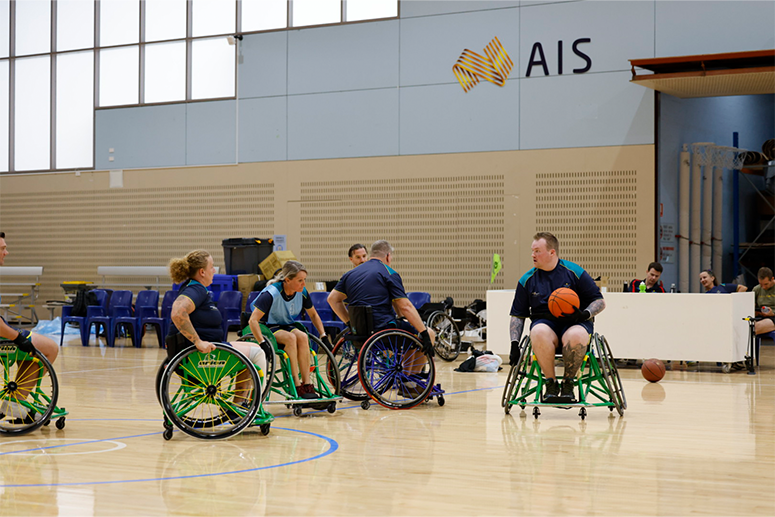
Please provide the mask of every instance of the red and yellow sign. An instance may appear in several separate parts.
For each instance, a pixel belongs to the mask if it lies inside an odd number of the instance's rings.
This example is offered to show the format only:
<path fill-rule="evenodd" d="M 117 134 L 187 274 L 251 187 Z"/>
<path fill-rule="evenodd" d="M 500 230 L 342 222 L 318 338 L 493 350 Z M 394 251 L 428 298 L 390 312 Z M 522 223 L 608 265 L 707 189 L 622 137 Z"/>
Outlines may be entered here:
<path fill-rule="evenodd" d="M 456 63 L 452 68 L 454 73 L 466 93 L 477 84 L 481 78 L 499 86 L 503 86 L 514 64 L 496 36 L 484 49 L 485 57 L 466 48 Z"/>

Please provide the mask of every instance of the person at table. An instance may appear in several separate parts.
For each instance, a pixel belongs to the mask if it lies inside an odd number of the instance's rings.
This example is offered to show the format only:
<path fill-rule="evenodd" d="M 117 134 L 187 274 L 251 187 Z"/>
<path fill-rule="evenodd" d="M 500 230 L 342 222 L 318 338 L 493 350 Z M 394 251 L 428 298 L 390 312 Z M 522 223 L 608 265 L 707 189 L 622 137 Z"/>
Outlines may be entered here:
<path fill-rule="evenodd" d="M 660 280 L 659 280 L 663 271 L 663 266 L 658 262 L 651 262 L 648 267 L 646 276 L 643 280 L 635 279 L 632 280 L 628 287 L 628 292 L 636 293 L 640 292 L 640 284 L 645 282 L 645 293 L 664 293 L 666 292 Z"/>
<path fill-rule="evenodd" d="M 715 274 L 709 269 L 701 272 L 699 277 L 702 285 L 708 294 L 719 293 L 726 293 L 743 292 L 747 291 L 747 286 L 731 283 L 727 284 L 719 283 Z"/>

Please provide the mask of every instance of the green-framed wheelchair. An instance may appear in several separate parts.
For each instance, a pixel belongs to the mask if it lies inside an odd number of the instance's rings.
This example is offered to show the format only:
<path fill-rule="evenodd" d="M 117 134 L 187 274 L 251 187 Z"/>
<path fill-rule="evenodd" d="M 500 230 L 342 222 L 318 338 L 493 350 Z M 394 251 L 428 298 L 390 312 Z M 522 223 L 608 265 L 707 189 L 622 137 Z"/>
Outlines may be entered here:
<path fill-rule="evenodd" d="M 308 333 L 301 323 L 293 324 L 298 330 L 307 333 L 311 355 L 310 360 L 310 380 L 318 397 L 317 399 L 306 399 L 301 397 L 297 390 L 292 374 L 290 360 L 286 352 L 279 346 L 273 333 L 265 324 L 259 323 L 263 337 L 263 343 L 270 343 L 272 351 L 270 355 L 267 345 L 265 351 L 267 358 L 268 380 L 267 385 L 270 389 L 265 390 L 264 403 L 269 405 L 276 404 L 283 404 L 292 409 L 294 416 L 301 416 L 303 409 L 307 408 L 319 410 L 326 410 L 330 413 L 336 413 L 337 403 L 343 399 L 340 393 L 340 378 L 337 370 L 329 367 L 335 361 L 332 353 L 320 339 Z M 257 342 L 249 327 L 245 327 L 239 340 Z M 280 396 L 277 398 L 270 398 L 273 393 Z"/>
<path fill-rule="evenodd" d="M 512 366 L 503 392 L 502 403 L 506 414 L 509 414 L 512 406 L 518 406 L 523 410 L 528 406 L 533 407 L 533 415 L 537 419 L 541 413 L 541 407 L 556 407 L 566 409 L 579 407 L 579 415 L 583 421 L 587 415 L 587 407 L 607 407 L 612 413 L 615 409 L 621 417 L 627 407 L 626 399 L 612 353 L 605 337 L 595 333 L 590 338 L 575 384 L 579 395 L 577 403 L 545 403 L 541 401 L 545 380 L 534 354 L 529 336 L 524 336 L 520 344 L 520 357 L 518 363 Z"/>
<path fill-rule="evenodd" d="M 184 349 L 171 359 L 162 363 L 157 374 L 157 394 L 165 415 L 163 436 L 167 441 L 173 437 L 173 426 L 194 437 L 205 439 L 221 439 L 233 436 L 250 426 L 258 426 L 263 435 L 268 434 L 274 417 L 262 408 L 263 393 L 261 379 L 265 373 L 253 365 L 241 352 L 228 344 L 214 343 L 216 349 L 206 354 L 200 352 L 193 346 Z"/>
<path fill-rule="evenodd" d="M 30 432 L 42 426 L 48 426 L 53 418 L 55 421 L 56 428 L 62 430 L 65 426 L 67 411 L 56 406 L 59 390 L 56 374 L 52 366 L 43 354 L 36 352 L 33 356 L 20 350 L 10 341 L 0 339 L 0 364 L 2 368 L 2 382 L 0 388 L 0 433 L 18 435 Z"/>
<path fill-rule="evenodd" d="M 421 341 L 413 334 L 405 330 L 389 328 L 374 332 L 371 306 L 352 306 L 347 307 L 350 317 L 350 328 L 340 333 L 335 346 L 330 370 L 342 377 L 342 394 L 352 400 L 360 400 L 363 409 L 368 409 L 370 405 L 368 398 L 388 409 L 410 409 L 435 397 L 440 407 L 445 404 L 444 391 L 439 384 L 435 384 L 435 365 L 432 357 L 425 353 Z"/>

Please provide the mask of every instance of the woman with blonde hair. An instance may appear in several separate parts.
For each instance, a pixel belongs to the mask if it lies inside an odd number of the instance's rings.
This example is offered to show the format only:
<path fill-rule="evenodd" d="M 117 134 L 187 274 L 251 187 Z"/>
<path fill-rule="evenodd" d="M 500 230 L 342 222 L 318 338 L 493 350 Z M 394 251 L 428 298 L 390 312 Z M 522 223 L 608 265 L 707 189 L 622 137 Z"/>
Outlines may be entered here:
<path fill-rule="evenodd" d="M 278 344 L 287 353 L 291 365 L 292 375 L 298 395 L 305 399 L 314 399 L 318 397 L 310 380 L 310 356 L 309 339 L 307 333 L 297 328 L 294 323 L 304 309 L 307 313 L 325 345 L 331 348 L 331 344 L 325 332 L 322 322 L 313 305 L 310 297 L 305 287 L 307 272 L 303 265 L 296 261 L 287 261 L 282 268 L 253 302 L 249 324 L 254 336 L 261 336 L 259 322 L 265 323 L 273 333 Z"/>

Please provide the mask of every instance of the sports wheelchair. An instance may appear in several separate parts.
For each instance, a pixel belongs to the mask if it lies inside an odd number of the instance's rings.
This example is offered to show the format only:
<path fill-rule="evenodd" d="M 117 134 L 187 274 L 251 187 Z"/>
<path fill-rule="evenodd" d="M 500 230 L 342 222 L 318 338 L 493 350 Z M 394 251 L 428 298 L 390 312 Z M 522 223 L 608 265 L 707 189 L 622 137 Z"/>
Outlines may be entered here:
<path fill-rule="evenodd" d="M 267 435 L 274 417 L 262 409 L 262 385 L 260 380 L 264 373 L 257 368 L 238 350 L 228 344 L 214 343 L 216 349 L 206 354 L 200 352 L 193 346 L 184 349 L 170 360 L 165 360 L 158 370 L 156 384 L 158 398 L 165 415 L 163 437 L 169 441 L 173 434 L 173 425 L 191 436 L 204 439 L 220 439 L 234 436 L 249 426 L 258 426 L 262 435 Z"/>
<path fill-rule="evenodd" d="M 451 297 L 447 297 L 442 303 L 426 303 L 420 310 L 426 326 L 434 331 L 436 335 L 436 339 L 434 343 L 434 349 L 437 355 L 442 359 L 449 362 L 453 361 L 458 357 L 461 350 L 461 334 L 457 323 L 451 314 L 454 309 L 453 305 L 454 301 Z"/>
<path fill-rule="evenodd" d="M 0 388 L 0 433 L 19 435 L 30 432 L 42 426 L 48 426 L 52 419 L 56 419 L 56 428 L 62 430 L 65 426 L 67 411 L 56 406 L 59 392 L 57 377 L 53 367 L 43 354 L 37 352 L 31 355 L 19 350 L 13 342 L 0 338 L 0 366 L 2 370 L 2 380 Z"/>
<path fill-rule="evenodd" d="M 583 421 L 586 417 L 588 407 L 608 407 L 612 413 L 615 409 L 621 417 L 627 407 L 626 399 L 612 353 L 605 337 L 595 333 L 591 337 L 576 380 L 579 395 L 577 403 L 545 403 L 540 401 L 545 379 L 534 354 L 529 336 L 525 336 L 520 343 L 520 357 L 518 363 L 511 367 L 502 397 L 502 406 L 508 415 L 512 406 L 517 405 L 523 410 L 527 406 L 533 406 L 533 415 L 537 419 L 541 413 L 540 407 L 557 407 L 565 409 L 580 407 L 579 415 Z"/>
<path fill-rule="evenodd" d="M 309 345 L 311 354 L 310 363 L 311 381 L 319 398 L 315 399 L 304 399 L 298 395 L 292 375 L 290 360 L 286 352 L 280 348 L 272 331 L 264 324 L 260 323 L 261 332 L 264 338 L 263 343 L 271 345 L 264 348 L 267 359 L 266 389 L 264 396 L 264 404 L 283 404 L 292 409 L 294 416 L 301 416 L 303 408 L 308 408 L 327 411 L 333 414 L 337 409 L 336 403 L 342 400 L 340 393 L 340 379 L 337 370 L 328 366 L 334 362 L 334 356 L 324 343 L 318 338 L 308 333 Z M 248 325 L 243 331 L 239 341 L 246 341 L 257 342 Z M 272 393 L 280 395 L 283 400 L 269 400 Z M 300 322 L 293 325 L 303 332 L 307 332 L 305 328 Z"/>
<path fill-rule="evenodd" d="M 435 397 L 440 407 L 445 404 L 444 391 L 439 384 L 435 384 L 435 366 L 432 358 L 423 351 L 423 345 L 415 335 L 402 329 L 386 329 L 374 332 L 371 307 L 363 306 L 349 306 L 350 328 L 345 330 L 338 336 L 329 368 L 330 375 L 337 375 L 341 380 L 341 392 L 344 397 L 361 402 L 362 409 L 370 408 L 370 399 L 389 409 L 409 409 Z"/>

